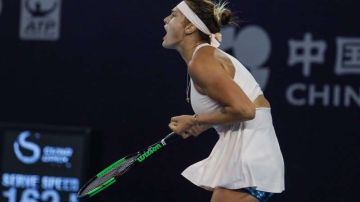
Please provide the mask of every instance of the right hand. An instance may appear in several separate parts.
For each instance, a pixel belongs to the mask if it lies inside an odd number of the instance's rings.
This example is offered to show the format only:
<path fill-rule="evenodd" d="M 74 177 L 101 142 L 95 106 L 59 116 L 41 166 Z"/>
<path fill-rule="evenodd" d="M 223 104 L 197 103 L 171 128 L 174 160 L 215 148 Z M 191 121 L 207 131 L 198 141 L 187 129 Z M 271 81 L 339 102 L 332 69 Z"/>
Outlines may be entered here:
<path fill-rule="evenodd" d="M 185 134 L 179 134 L 185 139 L 189 137 L 190 136 L 198 137 L 196 136 L 198 136 L 203 132 L 210 128 L 210 126 L 206 125 L 202 125 L 196 124 L 194 125 L 187 130 Z"/>
<path fill-rule="evenodd" d="M 171 130 L 177 134 L 181 135 L 183 139 L 185 139 L 191 136 L 197 137 L 199 135 L 206 130 L 210 128 L 210 126 L 208 125 L 198 124 L 196 123 L 196 119 L 194 116 L 188 115 L 182 115 L 180 116 L 172 117 L 170 122 L 168 126 Z"/>

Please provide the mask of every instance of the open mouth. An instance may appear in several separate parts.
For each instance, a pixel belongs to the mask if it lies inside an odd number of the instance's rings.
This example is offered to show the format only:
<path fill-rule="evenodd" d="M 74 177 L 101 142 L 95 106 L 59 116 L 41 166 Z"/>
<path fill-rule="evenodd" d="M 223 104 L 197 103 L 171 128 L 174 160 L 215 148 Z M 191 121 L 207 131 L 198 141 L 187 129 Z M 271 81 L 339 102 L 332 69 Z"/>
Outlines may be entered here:
<path fill-rule="evenodd" d="M 165 34 L 163 38 L 164 40 L 166 38 L 167 32 L 166 27 L 164 25 L 165 33 Z"/>

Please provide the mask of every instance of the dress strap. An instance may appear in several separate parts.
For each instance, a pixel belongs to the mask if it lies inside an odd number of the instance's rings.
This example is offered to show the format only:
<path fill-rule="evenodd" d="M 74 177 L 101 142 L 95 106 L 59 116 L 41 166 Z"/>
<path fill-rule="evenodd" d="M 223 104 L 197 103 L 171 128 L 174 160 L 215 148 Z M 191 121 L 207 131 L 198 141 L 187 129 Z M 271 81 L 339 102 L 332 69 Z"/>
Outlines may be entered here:
<path fill-rule="evenodd" d="M 208 46 L 212 46 L 210 44 L 206 43 L 201 43 L 203 44 L 199 44 L 195 49 L 192 56 L 193 57 L 198 50 L 203 47 Z"/>

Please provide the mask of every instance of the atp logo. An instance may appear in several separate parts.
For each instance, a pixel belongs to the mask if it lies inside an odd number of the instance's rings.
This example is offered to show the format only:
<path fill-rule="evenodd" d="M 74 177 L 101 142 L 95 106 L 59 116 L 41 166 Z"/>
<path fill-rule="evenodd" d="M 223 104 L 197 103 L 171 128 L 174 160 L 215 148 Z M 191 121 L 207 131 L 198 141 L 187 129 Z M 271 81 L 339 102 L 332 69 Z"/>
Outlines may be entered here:
<path fill-rule="evenodd" d="M 28 140 L 28 138 L 32 135 L 30 131 L 22 131 L 18 136 L 16 140 L 13 145 L 14 151 L 16 156 L 22 163 L 27 164 L 33 164 L 37 162 L 40 159 L 41 155 L 41 148 L 35 143 Z M 29 150 L 32 154 L 30 155 L 24 155 L 23 151 L 25 150 Z M 35 133 L 35 137 L 38 138 L 40 137 L 40 133 Z"/>
<path fill-rule="evenodd" d="M 57 2 L 53 2 L 53 4 L 47 7 L 50 7 L 48 8 L 44 8 L 48 2 L 40 1 L 35 1 L 33 7 L 30 3 L 30 0 L 27 0 L 25 3 L 25 7 L 28 12 L 34 17 L 44 17 L 55 11 L 56 8 L 57 10 L 58 4 Z"/>
<path fill-rule="evenodd" d="M 250 25 L 243 28 L 236 34 L 236 27 L 228 27 L 222 30 L 223 39 L 222 43 L 220 47 L 223 50 L 232 50 L 235 57 L 249 69 L 263 90 L 266 88 L 270 74 L 270 68 L 264 66 L 270 56 L 271 50 L 271 41 L 269 36 L 265 30 L 262 27 L 254 25 Z"/>
<path fill-rule="evenodd" d="M 60 26 L 61 4 L 62 0 L 21 0 L 20 26 L 20 39 L 25 40 L 43 40 L 54 41 L 59 39 L 60 33 Z"/>

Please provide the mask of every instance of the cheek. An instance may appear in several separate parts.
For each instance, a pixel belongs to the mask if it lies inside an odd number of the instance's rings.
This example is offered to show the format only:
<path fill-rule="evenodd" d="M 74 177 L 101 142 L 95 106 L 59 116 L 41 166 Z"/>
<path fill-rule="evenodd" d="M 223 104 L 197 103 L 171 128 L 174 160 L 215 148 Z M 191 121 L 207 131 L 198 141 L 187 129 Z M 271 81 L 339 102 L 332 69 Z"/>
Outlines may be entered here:
<path fill-rule="evenodd" d="M 182 39 L 183 37 L 183 27 L 182 27 L 177 24 L 175 25 L 173 24 L 169 26 L 168 33 L 169 37 L 171 37 L 173 39 Z"/>

